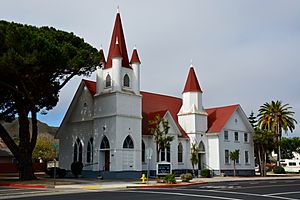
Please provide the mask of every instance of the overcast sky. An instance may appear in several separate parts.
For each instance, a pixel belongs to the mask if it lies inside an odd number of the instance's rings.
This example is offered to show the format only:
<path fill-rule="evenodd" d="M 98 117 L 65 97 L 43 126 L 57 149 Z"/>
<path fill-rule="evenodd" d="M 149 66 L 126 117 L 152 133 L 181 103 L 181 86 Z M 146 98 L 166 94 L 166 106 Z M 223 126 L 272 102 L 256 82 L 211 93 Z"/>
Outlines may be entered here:
<path fill-rule="evenodd" d="M 234 104 L 240 104 L 248 116 L 252 110 L 257 114 L 260 105 L 271 100 L 280 100 L 291 105 L 296 113 L 295 118 L 300 122 L 300 1 L 294 0 L 202 0 L 170 1 L 156 0 L 147 1 L 135 0 L 104 1 L 96 0 L 79 1 L 75 0 L 28 0 L 24 1 L 14 0 L 0 0 L 0 19 L 39 26 L 50 26 L 69 32 L 73 32 L 98 49 L 102 43 L 106 57 L 107 54 L 117 7 L 119 5 L 129 56 L 136 44 L 141 61 L 141 90 L 148 91 L 180 97 L 186 80 L 191 58 L 203 92 L 203 100 L 205 108 Z M 59 105 L 45 116 L 39 116 L 39 119 L 51 125 L 59 126 L 66 111 L 82 78 L 77 76 L 61 91 Z M 296 127 L 295 133 L 300 137 L 300 128 Z M 95 81 L 95 75 L 88 78 Z"/>

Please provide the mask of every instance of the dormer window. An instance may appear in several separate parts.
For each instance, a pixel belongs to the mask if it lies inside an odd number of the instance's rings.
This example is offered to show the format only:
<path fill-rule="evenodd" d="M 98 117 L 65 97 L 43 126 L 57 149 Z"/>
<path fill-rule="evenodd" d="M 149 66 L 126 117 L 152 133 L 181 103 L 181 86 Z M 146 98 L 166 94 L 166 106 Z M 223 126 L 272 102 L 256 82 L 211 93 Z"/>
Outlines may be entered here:
<path fill-rule="evenodd" d="M 123 80 L 123 86 L 126 87 L 130 87 L 130 80 L 128 75 L 126 73 Z"/>
<path fill-rule="evenodd" d="M 105 87 L 111 87 L 111 76 L 108 74 L 106 77 L 106 82 Z"/>

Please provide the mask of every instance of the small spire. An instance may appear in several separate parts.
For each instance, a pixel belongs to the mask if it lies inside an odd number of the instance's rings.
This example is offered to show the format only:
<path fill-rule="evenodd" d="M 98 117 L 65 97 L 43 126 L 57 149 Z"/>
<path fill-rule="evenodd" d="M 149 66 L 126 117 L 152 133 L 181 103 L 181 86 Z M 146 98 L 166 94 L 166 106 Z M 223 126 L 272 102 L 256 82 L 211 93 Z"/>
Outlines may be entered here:
<path fill-rule="evenodd" d="M 119 14 L 120 13 L 119 6 L 118 4 L 117 9 L 117 14 Z"/>
<path fill-rule="evenodd" d="M 188 92 L 200 92 L 202 93 L 201 87 L 200 86 L 195 72 L 193 67 L 190 67 L 187 80 L 185 85 L 183 93 Z"/>
<path fill-rule="evenodd" d="M 133 50 L 132 55 L 130 62 L 131 64 L 134 63 L 142 63 L 140 61 L 136 47 L 136 45 L 135 45 Z"/>

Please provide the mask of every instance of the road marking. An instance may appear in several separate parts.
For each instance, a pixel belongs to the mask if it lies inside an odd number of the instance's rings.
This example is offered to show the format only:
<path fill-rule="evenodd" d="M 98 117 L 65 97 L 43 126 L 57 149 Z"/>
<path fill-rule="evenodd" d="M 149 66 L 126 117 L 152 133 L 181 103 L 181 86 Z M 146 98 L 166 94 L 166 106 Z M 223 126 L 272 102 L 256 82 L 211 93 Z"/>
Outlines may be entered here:
<path fill-rule="evenodd" d="M 279 199 L 292 200 L 300 200 L 298 199 L 291 198 L 278 196 L 269 195 L 262 195 L 263 197 L 267 197 Z"/>
<path fill-rule="evenodd" d="M 169 192 L 147 191 L 121 191 L 123 192 L 140 193 L 158 194 L 172 195 L 179 196 L 195 197 L 204 198 L 220 199 L 233 200 L 241 200 L 243 199 L 234 198 L 230 198 L 219 196 L 202 195 L 193 194 L 177 193 Z"/>
<path fill-rule="evenodd" d="M 287 192 L 275 193 L 267 194 L 265 195 L 271 196 L 275 195 L 279 195 L 292 194 L 300 193 L 300 191 L 293 191 L 291 192 Z"/>
<path fill-rule="evenodd" d="M 275 196 L 268 194 L 265 195 L 261 194 L 246 193 L 242 192 L 227 191 L 217 190 L 205 190 L 189 189 L 179 189 L 175 188 L 172 190 L 176 190 L 193 191 L 200 191 L 213 192 L 217 193 L 234 194 L 249 196 L 263 197 L 262 196 L 269 198 L 285 199 L 288 200 L 298 200 L 300 199 L 286 198 L 288 197 Z M 300 192 L 294 192 L 296 193 L 300 193 Z"/>

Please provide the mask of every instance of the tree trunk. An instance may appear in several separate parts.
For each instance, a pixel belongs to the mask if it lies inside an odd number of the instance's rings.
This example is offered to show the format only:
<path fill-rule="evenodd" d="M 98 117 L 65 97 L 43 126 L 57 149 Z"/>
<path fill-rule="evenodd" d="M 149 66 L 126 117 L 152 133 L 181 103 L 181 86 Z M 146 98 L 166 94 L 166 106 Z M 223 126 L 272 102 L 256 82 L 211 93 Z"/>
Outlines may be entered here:
<path fill-rule="evenodd" d="M 263 171 L 262 164 L 263 166 L 262 161 L 261 155 L 261 151 L 259 148 L 258 152 L 259 162 L 259 166 L 260 176 L 263 176 Z"/>
<path fill-rule="evenodd" d="M 236 161 L 234 159 L 234 176 L 236 176 Z"/>
<path fill-rule="evenodd" d="M 159 162 L 159 152 L 160 154 L 158 144 L 156 141 L 156 148 L 157 158 L 157 162 Z"/>
<path fill-rule="evenodd" d="M 19 152 L 18 167 L 20 175 L 19 179 L 24 180 L 31 180 L 36 179 L 35 175 L 34 174 L 32 163 L 32 153 L 33 151 L 32 146 L 30 142 L 30 137 L 29 126 L 28 113 L 24 112 L 20 113 L 19 114 L 19 136 L 20 140 L 19 147 Z"/>

